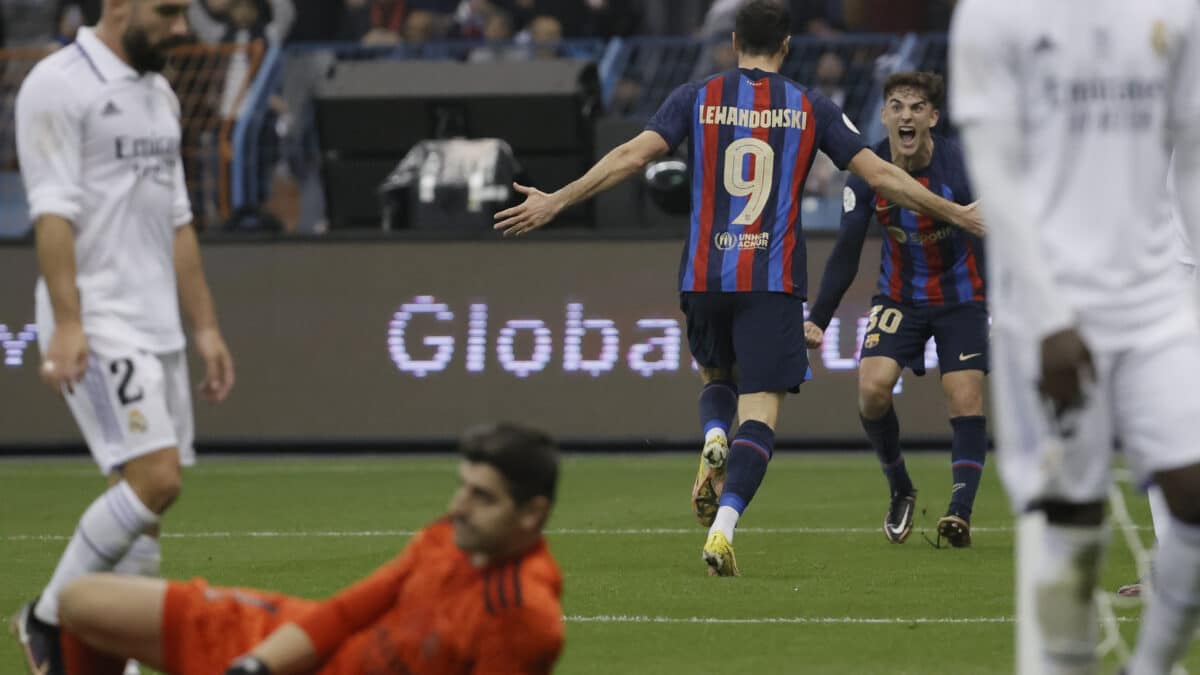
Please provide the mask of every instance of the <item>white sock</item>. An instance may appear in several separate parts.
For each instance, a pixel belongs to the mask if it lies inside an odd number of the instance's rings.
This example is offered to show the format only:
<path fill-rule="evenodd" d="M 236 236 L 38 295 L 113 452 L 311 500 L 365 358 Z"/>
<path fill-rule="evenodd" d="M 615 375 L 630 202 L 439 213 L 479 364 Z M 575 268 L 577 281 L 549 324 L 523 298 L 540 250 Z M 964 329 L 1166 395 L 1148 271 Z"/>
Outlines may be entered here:
<path fill-rule="evenodd" d="M 1200 615 L 1200 526 L 1187 524 L 1173 518 L 1158 544 L 1153 571 L 1152 594 L 1147 601 L 1142 617 L 1137 644 L 1128 668 L 1129 675 L 1158 675 L 1171 672 L 1172 667 L 1184 654 L 1194 634 Z"/>
<path fill-rule="evenodd" d="M 161 566 L 161 553 L 159 539 L 143 533 L 137 537 L 125 555 L 113 569 L 115 573 L 134 576 L 159 577 Z"/>
<path fill-rule="evenodd" d="M 94 501 L 84 513 L 49 583 L 43 591 L 34 612 L 42 622 L 58 625 L 57 593 L 71 581 L 89 573 L 110 570 L 123 558 L 137 537 L 158 522 L 158 516 L 145 506 L 126 482 L 121 481 L 109 489 Z"/>
<path fill-rule="evenodd" d="M 1171 519 L 1171 515 L 1164 496 L 1161 489 L 1156 485 L 1152 485 L 1148 491 L 1148 496 L 1153 528 L 1155 532 L 1156 538 L 1160 541 L 1165 538 L 1167 525 Z"/>
<path fill-rule="evenodd" d="M 728 541 L 732 543 L 734 536 L 734 532 L 740 515 L 734 507 L 726 506 L 720 506 L 708 535 L 719 531 L 723 533 Z"/>
<path fill-rule="evenodd" d="M 718 427 L 714 427 L 707 432 L 705 436 L 705 442 L 706 444 L 715 438 L 719 438 L 727 441 L 727 433 Z"/>
<path fill-rule="evenodd" d="M 1097 584 L 1108 534 L 1106 527 L 1067 526 L 1047 523 L 1041 554 L 1041 567 L 1035 573 L 1037 617 L 1041 637 L 1043 672 L 1047 675 L 1092 675 L 1098 667 L 1096 652 L 1099 640 L 1099 627 L 1094 598 L 1094 590 Z"/>
<path fill-rule="evenodd" d="M 159 539 L 146 534 L 138 536 L 123 558 L 112 570 L 116 573 L 134 576 L 155 577 L 160 576 L 161 562 L 161 553 Z M 123 675 L 141 675 L 140 665 L 138 661 L 132 659 L 127 661 Z"/>
<path fill-rule="evenodd" d="M 1041 673 L 1042 638 L 1036 617 L 1037 598 L 1036 583 L 1037 572 L 1041 567 L 1047 521 L 1044 512 L 1036 510 L 1019 515 L 1017 519 L 1015 548 L 1016 560 L 1016 668 L 1015 672 L 1024 675 Z"/>

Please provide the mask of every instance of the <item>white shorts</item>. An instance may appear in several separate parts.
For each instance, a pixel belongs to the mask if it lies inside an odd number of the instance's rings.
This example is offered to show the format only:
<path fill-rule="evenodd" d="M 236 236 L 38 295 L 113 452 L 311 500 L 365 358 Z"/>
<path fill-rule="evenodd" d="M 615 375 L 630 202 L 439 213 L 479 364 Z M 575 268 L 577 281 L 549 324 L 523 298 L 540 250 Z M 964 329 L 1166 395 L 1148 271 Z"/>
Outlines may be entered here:
<path fill-rule="evenodd" d="M 1026 511 L 1035 501 L 1048 499 L 1079 503 L 1102 501 L 1107 497 L 1117 440 L 1139 488 L 1147 486 L 1156 472 L 1200 463 L 1200 443 L 1196 442 L 1194 430 L 1200 415 L 1200 398 L 1195 395 L 1195 383 L 1200 381 L 1200 328 L 1190 321 L 1168 338 L 1124 350 L 1092 353 L 1097 377 L 1083 408 L 1057 421 L 1036 388 L 1040 367 L 1039 346 L 1025 336 L 994 326 L 992 347 L 994 358 L 991 380 L 997 431 L 997 459 L 1002 478 L 1018 513 Z"/>
<path fill-rule="evenodd" d="M 115 357 L 91 352 L 84 380 L 74 386 L 74 392 L 65 396 L 69 407 L 97 464 L 105 474 L 112 473 L 130 460 L 155 451 L 171 447 L 177 447 L 182 465 L 189 466 L 196 462 L 193 444 L 194 426 L 186 357 L 184 351 L 162 354 L 131 350 Z"/>

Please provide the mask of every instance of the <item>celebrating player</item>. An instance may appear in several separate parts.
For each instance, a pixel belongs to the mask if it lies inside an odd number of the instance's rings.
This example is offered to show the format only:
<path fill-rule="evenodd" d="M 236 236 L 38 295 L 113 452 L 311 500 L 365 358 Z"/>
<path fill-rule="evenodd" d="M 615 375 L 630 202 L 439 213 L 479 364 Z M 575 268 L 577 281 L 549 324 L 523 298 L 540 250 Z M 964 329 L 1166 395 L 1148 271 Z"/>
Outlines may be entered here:
<path fill-rule="evenodd" d="M 1191 640 L 1200 610 L 1200 448 L 1194 434 L 1200 407 L 1193 385 L 1200 377 L 1200 337 L 1195 296 L 1177 260 L 1172 229 L 1161 216 L 1169 153 L 1174 148 L 1181 214 L 1194 245 L 1200 238 L 1200 85 L 1200 3 L 1161 0 L 1126 3 L 1107 0 L 1015 1 L 963 0 L 951 32 L 952 108 L 962 125 L 973 179 L 995 224 L 989 250 L 995 365 L 992 378 L 998 429 L 998 463 L 1020 519 L 1017 572 L 1019 625 L 1034 627 L 1018 639 L 1019 672 L 1096 673 L 1098 629 L 1093 598 L 1107 537 L 1103 522 L 1115 437 L 1137 481 L 1160 485 L 1171 515 L 1155 554 L 1153 582 L 1128 674 L 1168 674 Z"/>
<path fill-rule="evenodd" d="M 225 399 L 234 383 L 233 363 L 220 331 L 201 265 L 180 155 L 179 102 L 161 74 L 168 50 L 185 36 L 187 0 L 106 0 L 96 29 L 81 28 L 76 42 L 41 61 L 23 83 L 16 101 L 17 142 L 22 173 L 34 220 L 41 277 L 37 285 L 36 304 L 42 379 L 56 392 L 62 392 L 97 464 L 110 479 L 110 488 L 86 509 L 46 589 L 14 621 L 30 670 L 38 674 L 54 667 L 48 660 L 57 639 L 57 595 L 69 581 L 102 569 L 156 576 L 160 558 L 157 537 L 159 518 L 180 493 L 181 466 L 194 463 L 192 410 L 179 304 L 191 320 L 193 342 L 207 369 L 200 393 L 216 402 Z"/>
<path fill-rule="evenodd" d="M 733 41 L 739 67 L 677 88 L 652 118 L 644 132 L 607 154 L 587 174 L 552 194 L 517 185 L 526 196 L 524 203 L 496 214 L 497 228 L 518 236 L 544 226 L 562 210 L 611 187 L 690 138 L 692 185 L 691 226 L 680 271 L 681 307 L 687 318 L 689 343 L 705 384 L 699 408 L 706 439 L 693 492 L 693 507 L 702 523 L 711 526 L 702 554 L 711 575 L 737 575 L 732 540 L 738 519 L 757 491 L 772 456 L 779 409 L 787 391 L 797 392 L 808 368 L 803 331 L 803 301 L 806 295 L 806 251 L 800 219 L 800 201 L 806 177 L 818 148 L 896 204 L 969 228 L 982 229 L 975 209 L 938 197 L 898 168 L 866 149 L 850 120 L 827 98 L 778 74 L 790 46 L 788 9 L 774 0 L 748 0 L 737 12 Z M 732 444 L 726 438 L 736 413 L 740 424 Z"/>
<path fill-rule="evenodd" d="M 108 575 L 90 575 L 66 587 L 60 599 L 65 661 L 69 675 L 107 675 L 118 672 L 119 660 L 130 656 L 169 675 L 289 675 L 293 674 L 340 675 L 411 672 L 528 675 L 550 673 L 562 647 L 561 575 L 541 534 L 555 500 L 559 453 L 553 441 L 541 432 L 511 425 L 499 425 L 467 431 L 460 443 L 459 485 L 451 499 L 446 517 L 419 532 L 398 557 L 328 600 L 315 602 L 266 591 L 209 587 L 204 581 L 174 582 Z"/>
<path fill-rule="evenodd" d="M 979 239 L 949 223 L 939 222 L 887 202 L 858 176 L 850 176 L 844 191 L 844 210 L 839 237 L 827 263 L 820 290 L 805 327 L 809 347 L 818 347 L 836 308 L 855 277 L 868 228 L 874 220 L 884 228 L 878 295 L 874 296 L 859 362 L 859 415 L 889 483 L 890 500 L 882 532 L 892 543 L 903 543 L 911 532 L 917 492 L 904 465 L 892 393 L 905 365 L 923 375 L 925 346 L 931 335 L 936 341 L 941 379 L 953 432 L 951 459 L 953 487 L 949 509 L 938 522 L 938 532 L 954 547 L 970 546 L 970 518 L 988 447 L 982 397 L 988 354 L 988 327 Z M 941 76 L 932 73 L 902 72 L 891 75 L 884 84 L 882 121 L 889 135 L 874 148 L 879 156 L 896 164 L 934 192 L 964 205 L 973 201 L 961 152 L 956 144 L 930 132 L 938 124 L 944 88 Z"/>

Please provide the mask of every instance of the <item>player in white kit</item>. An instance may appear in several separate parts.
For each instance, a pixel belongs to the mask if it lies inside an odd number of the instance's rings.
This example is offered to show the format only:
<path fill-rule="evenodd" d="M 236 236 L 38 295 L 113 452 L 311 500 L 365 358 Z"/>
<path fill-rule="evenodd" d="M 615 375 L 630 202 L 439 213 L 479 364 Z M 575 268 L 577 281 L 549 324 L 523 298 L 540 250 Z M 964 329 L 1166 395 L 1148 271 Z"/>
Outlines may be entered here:
<path fill-rule="evenodd" d="M 110 570 L 156 575 L 160 558 L 157 538 L 159 518 L 180 493 L 181 467 L 194 463 L 192 414 L 180 304 L 190 320 L 194 346 L 206 365 L 203 396 L 222 401 L 234 383 L 233 363 L 218 325 L 203 272 L 183 175 L 179 103 L 161 71 L 169 49 L 185 39 L 187 0 L 106 0 L 96 29 L 81 28 L 76 41 L 41 61 L 23 82 L 16 101 L 16 129 L 21 169 L 35 225 L 40 277 L 35 295 L 43 380 L 64 397 L 101 471 L 109 477 L 110 488 L 86 509 L 44 592 L 13 619 L 31 673 L 50 675 L 62 671 L 57 650 L 57 594 L 68 582 L 87 573 Z"/>
<path fill-rule="evenodd" d="M 1196 278 L 1196 259 L 1192 251 L 1190 240 L 1184 228 L 1182 216 L 1179 212 L 1177 193 L 1173 171 L 1169 169 L 1168 176 L 1166 201 L 1169 205 L 1168 216 L 1171 226 L 1177 237 L 1178 252 L 1177 257 L 1179 264 L 1183 267 L 1186 276 L 1194 282 Z M 1155 485 L 1150 485 L 1148 491 L 1148 497 L 1153 528 L 1157 539 L 1161 540 L 1165 535 L 1165 530 L 1170 518 L 1170 512 L 1161 490 Z M 1144 588 L 1140 579 L 1138 582 L 1121 586 L 1116 593 L 1123 597 L 1141 597 Z"/>
<path fill-rule="evenodd" d="M 1044 531 L 1036 539 L 1018 534 L 1018 586 L 1028 575 L 1036 619 L 1018 627 L 1018 670 L 1023 673 L 1096 673 L 1098 632 L 1093 595 L 1107 538 L 1103 518 L 1116 437 L 1136 478 L 1160 485 L 1172 515 L 1155 557 L 1153 595 L 1148 599 L 1129 674 L 1164 675 L 1185 651 L 1200 612 L 1200 447 L 1195 433 L 1200 407 L 1194 388 L 1200 377 L 1200 333 L 1196 297 L 1179 263 L 1162 196 L 1170 153 L 1174 147 L 1181 213 L 1194 243 L 1200 236 L 1200 3 L 1195 0 L 1008 0 L 962 0 L 951 31 L 951 107 L 965 136 L 968 162 L 991 226 L 990 274 L 998 464 L 1022 524 L 1044 522 Z M 1031 642 L 1039 645 L 1032 655 L 1021 649 Z"/>

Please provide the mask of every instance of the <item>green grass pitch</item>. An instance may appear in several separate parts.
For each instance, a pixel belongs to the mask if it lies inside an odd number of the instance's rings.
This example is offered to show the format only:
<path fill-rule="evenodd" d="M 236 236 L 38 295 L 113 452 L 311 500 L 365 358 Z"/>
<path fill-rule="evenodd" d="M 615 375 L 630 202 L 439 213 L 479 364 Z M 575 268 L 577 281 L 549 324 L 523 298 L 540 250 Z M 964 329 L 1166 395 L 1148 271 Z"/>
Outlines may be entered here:
<path fill-rule="evenodd" d="M 692 520 L 687 503 L 696 461 L 692 454 L 568 456 L 548 540 L 564 572 L 567 644 L 557 672 L 568 674 L 657 673 L 910 673 L 915 675 L 1013 673 L 1012 518 L 992 467 L 988 468 L 974 516 L 974 548 L 935 550 L 921 538 L 945 508 L 951 483 L 947 453 L 909 454 L 908 464 L 920 491 L 916 531 L 903 547 L 887 543 L 879 531 L 887 492 L 875 459 L 868 454 L 778 454 L 760 491 L 744 518 L 735 541 L 742 578 L 708 579 L 699 555 L 705 532 Z M 171 577 L 204 576 L 214 583 L 257 586 L 322 598 L 387 560 L 406 543 L 408 533 L 439 516 L 454 485 L 453 457 L 347 457 L 258 459 L 206 458 L 186 475 L 184 495 L 165 520 L 164 574 Z M 104 486 L 89 461 L 81 460 L 0 460 L 0 607 L 7 615 L 41 589 L 83 509 Z M 1134 579 L 1133 562 L 1124 545 L 1114 539 L 1102 583 L 1109 589 Z M 13 639 L 0 640 L 0 673 L 20 673 L 19 657 Z M 1135 635 L 1137 610 L 1124 610 L 1122 629 L 1128 641 Z M 1129 500 L 1136 521 L 1149 523 L 1144 499 Z M 1200 648 L 1193 647 L 1186 666 L 1200 673 Z"/>

